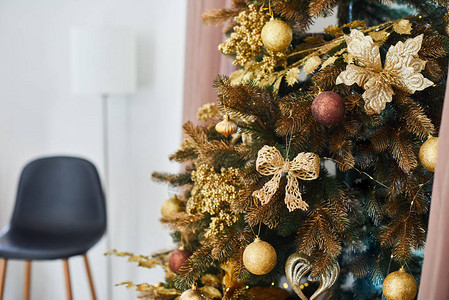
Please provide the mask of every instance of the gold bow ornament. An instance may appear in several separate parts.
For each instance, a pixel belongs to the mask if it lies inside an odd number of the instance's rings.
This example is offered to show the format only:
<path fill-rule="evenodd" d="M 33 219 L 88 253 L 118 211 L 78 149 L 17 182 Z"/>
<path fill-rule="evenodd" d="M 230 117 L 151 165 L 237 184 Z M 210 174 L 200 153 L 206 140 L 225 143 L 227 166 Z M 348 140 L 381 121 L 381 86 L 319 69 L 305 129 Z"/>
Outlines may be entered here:
<path fill-rule="evenodd" d="M 256 168 L 259 173 L 265 176 L 274 176 L 260 190 L 254 191 L 252 195 L 260 200 L 263 206 L 268 203 L 279 188 L 280 180 L 284 173 L 287 173 L 287 184 L 285 190 L 285 202 L 290 212 L 298 208 L 302 210 L 307 210 L 308 204 L 302 200 L 302 196 L 299 187 L 298 179 L 305 180 L 313 180 L 318 178 L 320 169 L 320 157 L 314 153 L 308 153 L 302 152 L 297 155 L 293 161 L 285 160 L 276 148 L 265 145 L 264 147 L 259 150 L 256 162 Z"/>

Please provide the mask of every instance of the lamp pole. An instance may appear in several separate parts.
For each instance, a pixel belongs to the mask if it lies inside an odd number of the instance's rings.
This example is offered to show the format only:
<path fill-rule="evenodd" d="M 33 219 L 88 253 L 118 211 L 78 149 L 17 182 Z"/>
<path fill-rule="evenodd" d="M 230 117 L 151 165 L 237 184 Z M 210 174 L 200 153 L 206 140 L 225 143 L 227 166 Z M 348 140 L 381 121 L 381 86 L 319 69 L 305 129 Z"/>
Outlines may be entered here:
<path fill-rule="evenodd" d="M 110 199 L 109 165 L 109 131 L 108 104 L 108 94 L 101 94 L 102 102 L 102 114 L 103 124 L 102 129 L 103 133 L 102 140 L 103 159 L 104 181 L 104 191 L 106 195 L 106 199 Z M 107 299 L 111 299 L 111 289 L 110 285 L 112 284 L 112 271 L 111 260 L 109 257 L 106 261 L 106 280 L 107 284 L 106 289 L 106 293 Z M 106 234 L 106 247 L 108 250 L 112 248 L 111 238 L 109 229 L 107 229 Z"/>
<path fill-rule="evenodd" d="M 130 30 L 117 28 L 76 26 L 71 29 L 70 37 L 71 51 L 72 85 L 73 92 L 77 93 L 101 95 L 102 103 L 101 102 L 102 132 L 103 188 L 106 199 L 110 200 L 111 196 L 109 138 L 109 95 L 124 95 L 134 93 L 136 89 L 136 52 L 135 33 Z M 113 280 L 111 257 L 106 259 L 106 275 L 103 280 L 106 280 L 106 288 L 107 300 L 111 300 Z M 109 224 L 105 237 L 107 250 L 112 248 L 113 236 Z M 108 223 L 114 220 L 115 216 L 110 213 L 114 210 L 112 202 L 108 201 L 107 209 Z"/>

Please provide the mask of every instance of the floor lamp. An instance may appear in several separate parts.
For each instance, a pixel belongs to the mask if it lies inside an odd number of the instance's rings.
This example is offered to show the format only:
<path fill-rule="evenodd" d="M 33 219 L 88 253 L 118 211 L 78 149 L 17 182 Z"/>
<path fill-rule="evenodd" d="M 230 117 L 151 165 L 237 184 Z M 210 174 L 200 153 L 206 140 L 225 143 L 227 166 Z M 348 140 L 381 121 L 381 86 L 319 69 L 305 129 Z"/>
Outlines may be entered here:
<path fill-rule="evenodd" d="M 77 94 L 91 94 L 101 96 L 102 100 L 103 142 L 103 154 L 104 188 L 107 196 L 110 196 L 109 181 L 109 157 L 108 140 L 109 136 L 108 127 L 108 97 L 112 95 L 128 95 L 136 92 L 136 51 L 135 36 L 133 32 L 123 29 L 102 28 L 96 27 L 76 27 L 71 29 L 70 38 L 72 85 L 72 91 Z M 107 285 L 112 285 L 110 260 L 107 260 Z M 108 229 L 106 239 L 107 249 L 111 248 L 110 236 Z M 107 299 L 111 299 L 110 288 L 107 287 Z"/>

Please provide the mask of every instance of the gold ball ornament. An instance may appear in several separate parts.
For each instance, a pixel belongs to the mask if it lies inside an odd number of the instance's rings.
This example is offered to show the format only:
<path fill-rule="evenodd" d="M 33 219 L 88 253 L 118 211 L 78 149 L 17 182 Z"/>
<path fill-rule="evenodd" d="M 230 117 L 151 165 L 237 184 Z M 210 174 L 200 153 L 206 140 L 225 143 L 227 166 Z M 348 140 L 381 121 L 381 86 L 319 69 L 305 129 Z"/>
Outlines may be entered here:
<path fill-rule="evenodd" d="M 292 30 L 290 26 L 286 23 L 280 20 L 275 19 L 271 19 L 270 21 L 266 23 L 262 29 L 261 34 L 262 41 L 266 48 L 274 52 L 278 52 L 286 50 L 289 46 L 292 40 Z"/>
<path fill-rule="evenodd" d="M 263 275 L 268 273 L 276 266 L 277 257 L 275 249 L 268 243 L 257 238 L 256 237 L 255 241 L 248 245 L 245 249 L 243 255 L 243 263 L 246 269 L 253 274 L 258 275 Z"/>
<path fill-rule="evenodd" d="M 182 207 L 180 206 L 179 199 L 175 196 L 174 196 L 164 201 L 164 202 L 161 207 L 161 216 L 165 218 L 172 216 L 177 213 L 181 212 L 182 211 Z"/>
<path fill-rule="evenodd" d="M 385 279 L 382 286 L 383 294 L 387 300 L 413 300 L 417 293 L 417 286 L 416 282 L 412 276 L 404 270 L 403 266 L 400 270 L 390 273 Z"/>
<path fill-rule="evenodd" d="M 237 124 L 234 121 L 230 120 L 229 115 L 226 114 L 221 122 L 217 123 L 215 127 L 216 131 L 222 134 L 226 137 L 237 132 L 238 128 Z"/>
<path fill-rule="evenodd" d="M 196 290 L 189 289 L 182 293 L 179 299 L 180 300 L 205 300 L 206 298 L 200 291 Z"/>
<path fill-rule="evenodd" d="M 437 160 L 438 138 L 436 137 L 431 137 L 425 142 L 424 142 L 419 151 L 419 158 L 421 163 L 423 167 L 429 171 L 434 172 L 435 170 Z"/>

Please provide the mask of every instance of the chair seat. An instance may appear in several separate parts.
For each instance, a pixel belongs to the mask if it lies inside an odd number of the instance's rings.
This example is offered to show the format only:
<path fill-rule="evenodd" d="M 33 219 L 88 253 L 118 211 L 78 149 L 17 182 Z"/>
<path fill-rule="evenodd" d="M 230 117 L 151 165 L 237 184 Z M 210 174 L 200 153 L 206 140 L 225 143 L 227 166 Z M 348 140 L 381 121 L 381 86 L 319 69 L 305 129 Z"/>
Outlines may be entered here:
<path fill-rule="evenodd" d="M 0 257 L 8 259 L 33 260 L 48 260 L 66 258 L 73 256 L 84 254 L 94 245 L 98 242 L 103 233 L 76 234 L 78 233 L 64 235 L 32 232 L 23 232 L 15 230 L 8 230 L 0 236 Z"/>

